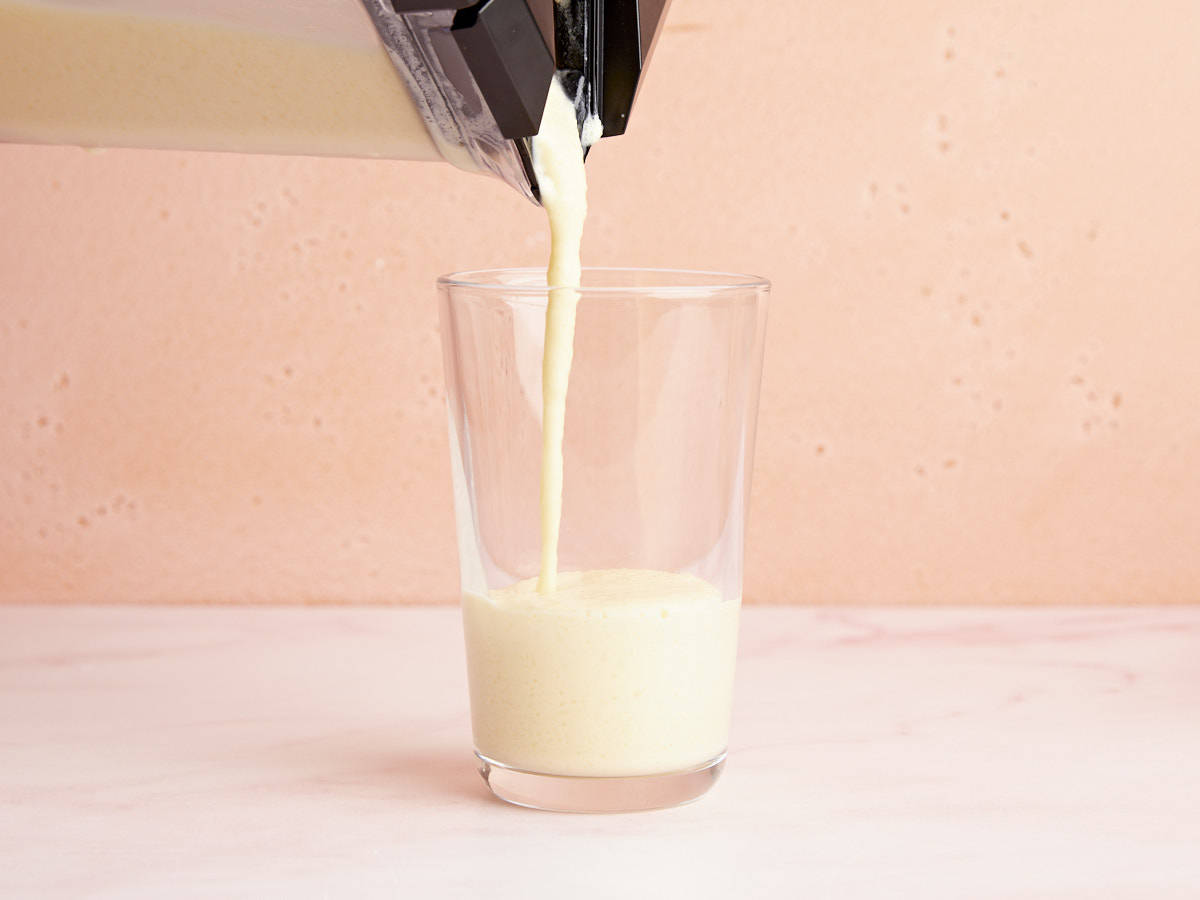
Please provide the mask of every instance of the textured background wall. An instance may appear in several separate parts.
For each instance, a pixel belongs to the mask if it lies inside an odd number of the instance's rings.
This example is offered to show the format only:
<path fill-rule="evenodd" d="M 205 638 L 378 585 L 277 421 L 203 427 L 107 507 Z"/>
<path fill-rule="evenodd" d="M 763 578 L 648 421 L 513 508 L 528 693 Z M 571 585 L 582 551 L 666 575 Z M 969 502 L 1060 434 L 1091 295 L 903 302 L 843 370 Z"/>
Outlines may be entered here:
<path fill-rule="evenodd" d="M 628 136 L 601 144 L 589 159 L 593 212 L 585 250 L 589 263 L 712 267 L 764 273 L 775 281 L 748 556 L 748 598 L 764 602 L 1176 602 L 1200 599 L 1200 6 L 1190 1 L 773 3 L 676 0 Z M 548 248 L 541 214 L 500 184 L 434 164 L 8 147 L 0 158 L 0 599 L 43 601 L 447 601 L 456 595 L 456 572 L 433 277 L 456 267 L 541 263 Z"/>

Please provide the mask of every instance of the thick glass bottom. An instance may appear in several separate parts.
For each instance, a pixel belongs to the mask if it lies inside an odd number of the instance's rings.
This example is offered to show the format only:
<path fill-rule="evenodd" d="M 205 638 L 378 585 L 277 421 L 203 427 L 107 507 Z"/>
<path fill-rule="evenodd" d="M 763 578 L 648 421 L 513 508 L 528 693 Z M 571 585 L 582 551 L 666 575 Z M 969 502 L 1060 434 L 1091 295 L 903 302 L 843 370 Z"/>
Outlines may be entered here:
<path fill-rule="evenodd" d="M 674 807 L 697 800 L 715 784 L 724 766 L 725 753 L 692 769 L 667 774 L 621 777 L 589 777 L 540 774 L 511 768 L 477 753 L 480 763 L 480 773 L 491 790 L 498 798 L 515 805 L 547 811 L 590 813 L 630 812 Z"/>

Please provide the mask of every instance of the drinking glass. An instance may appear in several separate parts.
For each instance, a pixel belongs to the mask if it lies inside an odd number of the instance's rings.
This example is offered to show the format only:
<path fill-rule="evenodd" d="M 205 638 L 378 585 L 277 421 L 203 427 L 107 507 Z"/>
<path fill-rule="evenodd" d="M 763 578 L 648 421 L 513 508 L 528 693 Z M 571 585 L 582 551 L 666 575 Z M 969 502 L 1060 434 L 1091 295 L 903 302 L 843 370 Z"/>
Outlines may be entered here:
<path fill-rule="evenodd" d="M 542 365 L 548 291 L 542 269 L 479 270 L 443 276 L 438 283 L 473 736 L 483 776 L 496 796 L 518 805 L 567 811 L 619 811 L 672 806 L 698 798 L 715 782 L 724 764 L 729 728 L 743 568 L 744 527 L 750 486 L 769 283 L 756 277 L 712 272 L 611 268 L 583 270 L 566 404 L 557 590 L 541 594 L 536 585 L 541 553 Z"/>

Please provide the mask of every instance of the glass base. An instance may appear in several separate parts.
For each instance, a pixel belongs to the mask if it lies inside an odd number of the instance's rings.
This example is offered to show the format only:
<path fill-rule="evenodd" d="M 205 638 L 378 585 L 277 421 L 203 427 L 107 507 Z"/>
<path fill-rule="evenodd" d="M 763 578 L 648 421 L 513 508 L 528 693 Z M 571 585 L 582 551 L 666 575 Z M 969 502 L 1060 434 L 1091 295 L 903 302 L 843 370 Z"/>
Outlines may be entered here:
<path fill-rule="evenodd" d="M 480 761 L 480 773 L 496 797 L 515 805 L 547 811 L 587 813 L 609 813 L 641 811 L 674 807 L 695 801 L 709 790 L 720 776 L 725 760 L 725 753 L 692 769 L 659 775 L 616 777 L 563 776 L 534 773 L 509 767 L 476 753 Z"/>

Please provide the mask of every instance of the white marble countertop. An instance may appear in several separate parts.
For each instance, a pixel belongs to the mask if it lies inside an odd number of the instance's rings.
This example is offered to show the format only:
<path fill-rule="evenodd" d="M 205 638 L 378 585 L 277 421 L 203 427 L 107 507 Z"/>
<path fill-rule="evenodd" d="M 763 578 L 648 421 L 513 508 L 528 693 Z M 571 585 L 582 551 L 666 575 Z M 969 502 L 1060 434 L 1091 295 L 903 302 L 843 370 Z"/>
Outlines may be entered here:
<path fill-rule="evenodd" d="M 492 799 L 472 766 L 459 616 L 448 608 L 256 608 L 0 607 L 0 896 L 9 897 L 639 897 L 1195 898 L 1200 895 L 1200 609 L 870 610 L 749 609 L 744 618 L 733 743 L 724 780 L 698 804 L 669 811 L 613 816 L 560 815 L 513 808 Z"/>

